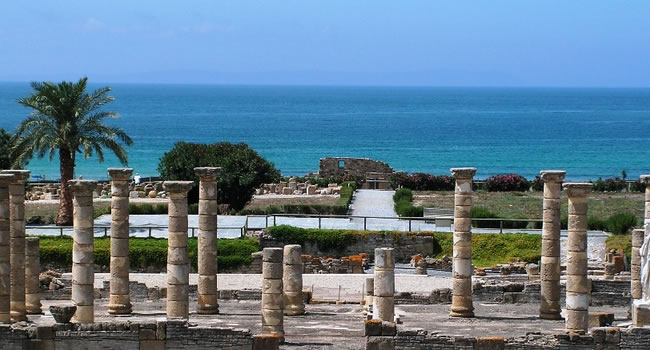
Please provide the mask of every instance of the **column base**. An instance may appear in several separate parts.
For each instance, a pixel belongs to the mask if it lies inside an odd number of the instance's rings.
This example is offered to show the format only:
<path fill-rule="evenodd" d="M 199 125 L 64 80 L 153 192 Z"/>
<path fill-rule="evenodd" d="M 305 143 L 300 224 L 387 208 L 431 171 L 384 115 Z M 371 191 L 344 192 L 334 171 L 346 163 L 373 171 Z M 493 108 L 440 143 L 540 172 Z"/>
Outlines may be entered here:
<path fill-rule="evenodd" d="M 650 326 L 650 302 L 639 300 L 634 300 L 632 307 L 632 319 L 634 327 L 639 327 Z"/>
<path fill-rule="evenodd" d="M 28 319 L 26 315 L 26 311 L 25 313 L 21 313 L 13 311 L 11 311 L 10 314 L 11 322 L 14 323 L 23 321 L 27 321 Z"/>
<path fill-rule="evenodd" d="M 290 316 L 294 316 L 301 315 L 305 314 L 305 309 L 304 305 L 285 305 L 284 312 L 285 315 Z"/>
<path fill-rule="evenodd" d="M 132 313 L 132 305 L 130 304 L 109 304 L 108 306 L 108 310 L 107 312 L 112 315 L 127 315 Z"/>
<path fill-rule="evenodd" d="M 540 319 L 551 320 L 562 320 L 563 318 L 560 311 L 556 312 L 540 312 L 540 316 L 539 314 Z"/>
<path fill-rule="evenodd" d="M 470 318 L 474 317 L 474 309 L 471 295 L 469 296 L 460 296 L 452 295 L 452 304 L 450 310 L 450 317 L 459 317 Z"/>
<path fill-rule="evenodd" d="M 40 301 L 40 296 L 37 294 L 26 294 L 25 299 L 26 297 L 26 313 L 29 314 L 43 314 L 42 307 L 42 305 Z"/>
<path fill-rule="evenodd" d="M 475 317 L 473 310 L 467 311 L 459 311 L 451 310 L 449 316 L 452 317 L 472 318 Z"/>
<path fill-rule="evenodd" d="M 212 305 L 208 304 L 198 304 L 196 310 L 198 314 L 219 314 L 219 305 L 217 304 Z"/>

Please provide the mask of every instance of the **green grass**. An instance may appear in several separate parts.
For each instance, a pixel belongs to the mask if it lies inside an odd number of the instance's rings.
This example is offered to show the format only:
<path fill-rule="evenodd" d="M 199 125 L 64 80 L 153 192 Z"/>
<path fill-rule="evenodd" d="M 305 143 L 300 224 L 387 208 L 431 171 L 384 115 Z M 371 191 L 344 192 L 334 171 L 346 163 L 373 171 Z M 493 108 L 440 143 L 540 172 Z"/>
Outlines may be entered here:
<path fill-rule="evenodd" d="M 131 238 L 129 244 L 129 256 L 131 269 L 136 270 L 152 266 L 156 268 L 162 268 L 166 266 L 167 254 L 167 239 L 151 238 Z M 251 238 L 242 238 L 240 239 L 219 239 L 217 245 L 219 270 L 226 270 L 249 264 L 251 260 L 251 254 L 259 250 L 259 240 Z M 72 266 L 72 238 L 67 236 L 62 237 L 40 236 L 41 265 L 58 266 Z M 110 266 L 110 238 L 95 238 L 94 243 L 95 264 L 102 266 Z M 197 256 L 198 238 L 189 238 L 188 243 L 189 256 L 192 267 L 197 268 Z"/>
<path fill-rule="evenodd" d="M 607 249 L 623 249 L 627 256 L 629 261 L 631 258 L 631 240 L 632 234 L 626 234 L 624 235 L 612 235 L 606 239 L 606 245 Z"/>

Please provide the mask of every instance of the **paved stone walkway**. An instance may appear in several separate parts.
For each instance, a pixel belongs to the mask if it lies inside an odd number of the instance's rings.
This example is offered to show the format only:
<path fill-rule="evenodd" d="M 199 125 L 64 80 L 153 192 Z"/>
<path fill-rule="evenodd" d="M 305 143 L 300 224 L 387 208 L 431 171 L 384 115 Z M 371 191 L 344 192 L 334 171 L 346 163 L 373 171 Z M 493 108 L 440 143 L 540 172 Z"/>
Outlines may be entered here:
<path fill-rule="evenodd" d="M 356 216 L 394 217 L 397 217 L 394 207 L 393 196 L 396 191 L 368 190 L 356 190 L 351 206 L 351 215 Z"/>

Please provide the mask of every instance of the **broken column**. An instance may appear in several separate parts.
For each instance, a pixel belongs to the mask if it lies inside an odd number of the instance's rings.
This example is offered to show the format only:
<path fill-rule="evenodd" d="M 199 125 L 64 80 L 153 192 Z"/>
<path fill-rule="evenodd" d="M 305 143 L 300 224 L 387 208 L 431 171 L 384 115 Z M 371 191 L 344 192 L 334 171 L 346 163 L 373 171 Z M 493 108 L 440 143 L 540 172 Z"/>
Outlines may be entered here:
<path fill-rule="evenodd" d="M 301 256 L 301 245 L 285 245 L 283 263 L 284 267 L 283 272 L 283 284 L 284 306 L 284 314 L 290 316 L 305 314 L 305 305 L 302 291 L 303 287 L 303 266 Z"/>
<path fill-rule="evenodd" d="M 213 167 L 199 167 L 194 168 L 196 175 L 200 176 L 199 193 L 199 207 L 198 211 L 199 217 L 198 254 L 198 271 L 199 275 L 198 286 L 198 299 L 197 312 L 200 314 L 218 314 L 219 310 L 218 304 L 217 267 L 217 220 L 218 214 L 217 191 L 217 177 L 221 168 Z"/>
<path fill-rule="evenodd" d="M 450 312 L 450 317 L 474 317 L 472 298 L 472 264 L 471 260 L 472 250 L 471 234 L 472 180 L 476 172 L 476 168 L 452 168 L 451 172 L 455 179 L 455 202 L 454 217 L 452 279 L 452 304 Z"/>
<path fill-rule="evenodd" d="M 11 266 L 10 279 L 10 306 L 11 322 L 27 321 L 25 302 L 25 222 L 24 218 L 25 206 L 24 202 L 25 198 L 25 182 L 30 176 L 30 171 L 26 170 L 4 170 L 3 173 L 14 175 L 13 182 L 8 186 L 9 196 L 10 226 L 10 262 Z"/>
<path fill-rule="evenodd" d="M 634 301 L 642 298 L 641 270 L 641 259 L 639 251 L 644 241 L 644 229 L 635 229 L 632 233 L 632 237 L 631 244 L 632 242 L 631 255 L 631 297 Z"/>
<path fill-rule="evenodd" d="M 109 168 L 108 173 L 111 180 L 111 218 L 110 281 L 110 292 L 108 308 L 108 314 L 130 314 L 132 311 L 132 305 L 130 301 L 129 288 L 129 235 L 130 231 L 129 218 L 129 181 L 134 169 L 126 168 Z"/>
<path fill-rule="evenodd" d="M 640 175 L 640 181 L 646 185 L 645 195 L 644 226 L 645 231 L 645 235 L 650 235 L 650 175 Z"/>
<path fill-rule="evenodd" d="M 374 278 L 372 277 L 367 277 L 365 280 L 365 290 L 364 303 L 366 306 L 371 305 L 373 304 L 374 290 Z"/>
<path fill-rule="evenodd" d="M 545 170 L 541 172 L 541 177 L 544 182 L 542 243 L 541 266 L 541 293 L 540 318 L 545 319 L 557 320 L 562 319 L 561 315 L 560 298 L 560 277 L 561 273 L 560 250 L 561 210 L 561 188 L 566 172 L 557 170 Z"/>
<path fill-rule="evenodd" d="M 26 248 L 25 255 L 26 259 L 25 268 L 25 296 L 26 312 L 29 314 L 40 314 L 42 313 L 40 297 L 40 283 L 39 279 L 40 269 L 40 257 L 39 238 L 33 237 L 28 237 L 26 240 Z"/>
<path fill-rule="evenodd" d="M 283 248 L 263 248 L 262 283 L 262 298 L 261 302 L 262 322 L 262 335 L 273 335 L 281 338 L 281 342 L 284 342 L 283 315 L 284 301 L 283 292 Z"/>
<path fill-rule="evenodd" d="M 587 197 L 592 189 L 592 183 L 567 183 L 563 185 L 568 197 L 568 230 L 567 255 L 566 312 L 566 331 L 580 333 L 586 333 L 588 328 L 589 320 L 588 310 L 591 286 L 587 275 L 588 271 L 587 234 L 587 216 L 588 204 Z"/>
<path fill-rule="evenodd" d="M 73 201 L 74 208 L 73 215 L 73 232 L 72 301 L 77 305 L 77 310 L 72 321 L 79 323 L 94 323 L 94 229 L 93 222 L 94 218 L 93 201 L 92 193 L 96 186 L 96 181 L 86 180 L 69 180 L 68 184 L 74 196 Z"/>
<path fill-rule="evenodd" d="M 9 191 L 8 186 L 13 182 L 14 176 L 10 174 L 0 174 L 0 324 L 11 323 L 10 310 L 10 272 L 11 268 L 10 263 L 10 225 L 9 202 Z"/>
<path fill-rule="evenodd" d="M 188 208 L 187 195 L 193 185 L 193 181 L 166 181 L 162 184 L 164 189 L 168 194 L 169 198 L 168 213 L 169 218 L 168 231 L 167 285 L 167 293 L 166 314 L 168 318 L 183 318 L 187 319 L 189 316 L 189 269 L 188 246 Z"/>
<path fill-rule="evenodd" d="M 395 267 L 393 251 L 393 248 L 375 248 L 374 286 L 373 319 L 377 319 L 390 322 L 394 322 L 394 304 L 395 276 L 394 271 Z"/>

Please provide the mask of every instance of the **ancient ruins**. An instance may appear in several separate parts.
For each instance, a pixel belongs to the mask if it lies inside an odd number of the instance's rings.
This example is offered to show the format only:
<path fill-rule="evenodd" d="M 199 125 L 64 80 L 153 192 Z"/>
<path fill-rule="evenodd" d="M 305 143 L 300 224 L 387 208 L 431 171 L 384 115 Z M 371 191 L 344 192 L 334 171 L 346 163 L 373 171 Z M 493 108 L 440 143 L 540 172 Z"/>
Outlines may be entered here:
<path fill-rule="evenodd" d="M 216 282 L 224 275 L 217 273 L 217 184 L 220 168 L 195 168 L 199 181 L 198 277 L 191 281 L 188 247 L 188 193 L 194 184 L 190 181 L 167 181 L 162 184 L 168 200 L 168 231 L 166 287 L 155 289 L 133 280 L 129 265 L 129 181 L 132 169 L 108 168 L 111 181 L 110 279 L 105 287 L 98 287 L 94 253 L 93 194 L 98 185 L 94 180 L 73 180 L 69 182 L 74 195 L 74 224 L 71 280 L 45 293 L 40 287 L 39 238 L 25 236 L 25 184 L 30 171 L 18 170 L 0 172 L 0 349 L 233 349 L 324 348 L 351 349 L 650 349 L 650 174 L 642 177 L 645 184 L 645 228 L 633 231 L 630 272 L 597 273 L 589 266 L 587 225 L 590 183 L 563 183 L 565 171 L 541 171 L 544 184 L 541 264 L 499 266 L 498 273 L 472 267 L 472 183 L 476 168 L 451 168 L 456 181 L 454 204 L 453 257 L 438 263 L 424 256 L 432 240 L 414 234 L 404 248 L 392 237 L 372 237 L 372 243 L 348 249 L 349 256 L 336 261 L 336 272 L 330 282 L 339 288 L 337 300 L 313 299 L 314 287 L 306 282 L 314 273 L 327 272 L 327 261 L 307 254 L 314 248 L 293 244 L 263 247 L 259 257 L 259 272 L 241 276 L 260 280 L 260 290 L 229 290 Z M 438 266 L 451 269 L 450 283 L 443 288 L 433 288 L 426 293 L 396 292 L 409 277 L 421 285 L 431 278 L 429 272 Z M 562 270 L 560 225 L 562 188 L 568 197 L 568 228 L 566 269 Z M 358 275 L 372 267 L 373 276 L 359 279 L 355 296 L 341 295 L 341 283 L 348 276 Z M 398 263 L 412 259 L 413 270 L 408 277 Z M 520 311 L 533 309 L 534 318 L 516 318 Z M 237 328 L 229 325 L 242 322 L 249 327 Z M 319 324 L 328 332 L 312 330 Z M 44 283 L 54 284 L 53 276 Z"/>

